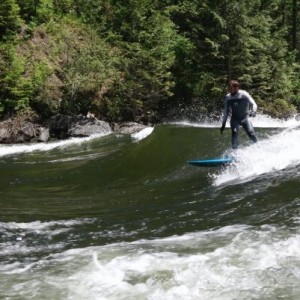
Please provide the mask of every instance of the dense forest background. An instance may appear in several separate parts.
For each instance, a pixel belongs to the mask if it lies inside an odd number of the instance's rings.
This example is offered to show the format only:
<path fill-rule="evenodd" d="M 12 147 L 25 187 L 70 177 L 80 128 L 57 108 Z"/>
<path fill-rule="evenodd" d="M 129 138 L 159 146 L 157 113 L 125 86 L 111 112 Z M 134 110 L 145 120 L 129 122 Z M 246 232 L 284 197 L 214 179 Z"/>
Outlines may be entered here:
<path fill-rule="evenodd" d="M 89 111 L 94 113 L 98 118 L 112 122 L 133 120 L 143 122 L 156 122 L 168 117 L 174 117 L 178 114 L 189 114 L 193 117 L 217 115 L 222 110 L 228 79 L 238 79 L 244 89 L 248 90 L 258 103 L 260 111 L 278 117 L 286 117 L 300 110 L 299 50 L 300 26 L 299 5 L 297 0 L 132 0 L 0 0 L 0 119 L 22 114 L 33 115 L 43 121 L 55 114 L 85 114 Z"/>

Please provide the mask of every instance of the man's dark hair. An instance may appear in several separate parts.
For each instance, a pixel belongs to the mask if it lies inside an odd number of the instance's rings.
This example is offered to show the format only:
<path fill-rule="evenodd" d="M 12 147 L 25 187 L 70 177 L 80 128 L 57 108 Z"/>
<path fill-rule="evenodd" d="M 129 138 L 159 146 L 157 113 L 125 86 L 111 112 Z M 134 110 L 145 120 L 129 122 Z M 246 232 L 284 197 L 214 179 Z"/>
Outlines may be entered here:
<path fill-rule="evenodd" d="M 240 85 L 238 81 L 236 80 L 230 80 L 229 83 L 230 86 L 235 87 L 239 87 Z"/>

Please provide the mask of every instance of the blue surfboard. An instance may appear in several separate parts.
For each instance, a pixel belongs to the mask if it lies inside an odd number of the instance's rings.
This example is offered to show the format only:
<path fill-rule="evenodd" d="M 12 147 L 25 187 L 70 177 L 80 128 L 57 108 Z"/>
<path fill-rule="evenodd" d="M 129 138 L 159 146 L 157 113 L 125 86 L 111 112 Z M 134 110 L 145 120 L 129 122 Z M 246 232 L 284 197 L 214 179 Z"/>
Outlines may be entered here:
<path fill-rule="evenodd" d="M 233 159 L 229 157 L 225 157 L 227 158 L 216 158 L 200 160 L 192 160 L 188 161 L 189 164 L 197 166 L 210 167 L 215 167 L 232 163 L 233 161 Z"/>

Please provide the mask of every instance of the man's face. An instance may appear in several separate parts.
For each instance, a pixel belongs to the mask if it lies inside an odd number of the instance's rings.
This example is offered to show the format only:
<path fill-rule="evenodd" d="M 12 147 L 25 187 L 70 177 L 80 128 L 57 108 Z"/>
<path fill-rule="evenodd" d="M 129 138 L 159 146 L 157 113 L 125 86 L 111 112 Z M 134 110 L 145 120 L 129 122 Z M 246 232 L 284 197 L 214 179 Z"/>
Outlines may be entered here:
<path fill-rule="evenodd" d="M 240 87 L 236 86 L 230 85 L 229 87 L 229 91 L 231 95 L 235 95 L 237 92 L 238 94 L 239 88 Z"/>

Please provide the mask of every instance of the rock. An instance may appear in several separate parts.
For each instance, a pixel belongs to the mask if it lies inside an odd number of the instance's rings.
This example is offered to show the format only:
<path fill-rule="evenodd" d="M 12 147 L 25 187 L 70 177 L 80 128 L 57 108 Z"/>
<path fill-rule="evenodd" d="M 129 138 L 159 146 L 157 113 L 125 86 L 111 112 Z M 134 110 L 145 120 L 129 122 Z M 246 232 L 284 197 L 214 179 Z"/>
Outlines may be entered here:
<path fill-rule="evenodd" d="M 96 134 L 108 134 L 113 132 L 110 126 L 107 122 L 101 121 L 96 118 L 89 118 L 82 115 L 72 116 L 74 117 L 58 114 L 60 115 L 53 116 L 50 121 L 49 126 L 49 133 L 51 137 L 59 138 L 59 139 L 71 137 L 85 137 Z"/>
<path fill-rule="evenodd" d="M 12 125 L 12 121 L 10 120 L 9 120 L 0 123 L 0 143 L 5 143 L 10 139 L 12 128 L 11 130 Z"/>
<path fill-rule="evenodd" d="M 68 137 L 69 135 L 68 133 L 73 121 L 73 119 L 71 116 L 59 114 L 54 116 L 50 119 L 49 126 L 49 133 L 51 137 L 54 137 L 59 139 L 63 139 Z"/>
<path fill-rule="evenodd" d="M 93 118 L 88 118 L 79 121 L 72 126 L 68 132 L 70 136 L 77 137 L 85 137 L 97 134 L 108 134 L 112 133 L 112 130 L 110 126 L 107 122 L 98 120 L 99 119 Z"/>
<path fill-rule="evenodd" d="M 114 131 L 117 133 L 124 134 L 131 134 L 136 133 L 146 128 L 147 126 L 134 122 L 127 122 L 119 125 L 115 125 L 114 127 Z"/>
<path fill-rule="evenodd" d="M 31 123 L 31 122 L 18 119 L 10 119 L 0 123 L 0 143 L 10 144 L 15 143 L 21 143 L 30 142 L 38 137 L 40 133 L 40 126 L 36 124 Z"/>
<path fill-rule="evenodd" d="M 93 116 L 89 118 L 82 115 L 72 117 L 72 116 L 58 114 L 58 115 L 52 117 L 49 122 L 49 128 L 42 127 L 27 120 L 23 120 L 19 118 L 8 120 L 0 123 L 0 143 L 4 143 L 8 144 L 30 142 L 47 142 L 51 138 L 63 139 L 71 137 L 86 137 L 99 134 L 111 134 L 113 131 L 111 127 L 107 122 L 99 120 Z M 141 131 L 147 127 L 147 126 L 134 122 L 127 122 L 120 124 L 114 124 L 114 132 L 118 134 L 133 134 Z"/>
<path fill-rule="evenodd" d="M 41 127 L 43 128 L 40 128 L 40 133 L 38 139 L 39 142 L 45 142 L 49 141 L 50 137 L 49 130 L 48 128 Z"/>

